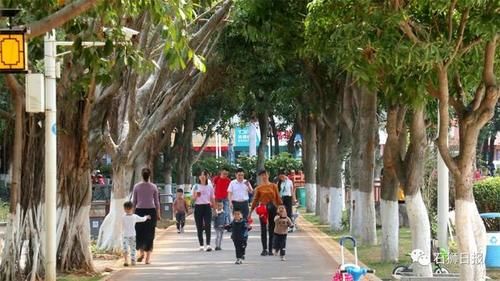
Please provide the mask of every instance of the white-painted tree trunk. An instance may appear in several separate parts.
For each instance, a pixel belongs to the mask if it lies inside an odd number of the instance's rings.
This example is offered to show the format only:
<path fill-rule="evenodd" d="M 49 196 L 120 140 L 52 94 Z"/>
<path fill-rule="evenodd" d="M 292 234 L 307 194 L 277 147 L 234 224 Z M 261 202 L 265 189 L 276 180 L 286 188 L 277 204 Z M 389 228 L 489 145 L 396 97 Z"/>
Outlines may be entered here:
<path fill-rule="evenodd" d="M 407 195 L 405 199 L 407 206 L 409 220 L 412 238 L 412 250 L 422 250 L 426 257 L 431 258 L 431 252 L 430 245 L 431 241 L 430 224 L 426 207 L 419 189 L 414 195 Z M 428 277 L 432 277 L 432 269 L 431 264 L 425 265 L 416 262 L 413 264 L 414 272 L 419 276 Z"/>
<path fill-rule="evenodd" d="M 316 204 L 316 184 L 314 183 L 307 183 L 305 184 L 306 192 L 306 197 L 307 201 L 306 202 L 306 206 L 307 212 L 315 212 Z"/>
<path fill-rule="evenodd" d="M 361 235 L 361 243 L 367 245 L 377 245 L 376 222 L 376 214 L 374 200 L 373 189 L 370 193 L 359 191 L 358 196 L 359 202 L 357 210 L 359 218 L 364 218 L 362 224 L 360 221 Z M 364 208 L 358 208 L 362 206 Z"/>
<path fill-rule="evenodd" d="M 113 252 L 118 252 L 121 250 L 122 240 L 122 225 L 123 205 L 129 198 L 116 198 L 112 197 L 110 204 L 110 212 L 105 218 L 100 228 L 99 233 L 97 244 L 99 248 L 105 250 Z"/>
<path fill-rule="evenodd" d="M 127 201 L 132 200 L 131 196 L 129 196 L 128 190 L 130 186 L 132 178 L 132 168 L 125 165 L 126 164 L 121 165 L 115 162 L 113 165 L 113 191 L 111 197 L 109 213 L 105 218 L 100 229 L 97 244 L 100 249 L 115 252 L 119 252 L 121 248 L 122 223 L 121 218 L 123 214 L 123 204 Z"/>
<path fill-rule="evenodd" d="M 382 260 L 389 261 L 397 262 L 399 255 L 398 247 L 399 239 L 399 206 L 397 201 L 391 201 L 382 199 L 380 203 L 380 208 L 382 228 L 382 239 L 381 243 L 382 253 Z"/>
<path fill-rule="evenodd" d="M 320 223 L 323 224 L 329 224 L 329 200 L 330 202 L 329 196 L 330 196 L 328 187 L 321 186 L 320 185 L 318 189 L 319 191 L 319 197 L 320 201 L 316 203 L 318 204 L 319 202 L 319 211 Z"/>
<path fill-rule="evenodd" d="M 335 231 L 339 231 L 343 229 L 342 223 L 342 219 L 344 204 L 344 195 L 343 188 L 331 187 L 329 190 L 329 202 L 330 200 L 329 209 L 329 220 L 331 229 Z"/>
<path fill-rule="evenodd" d="M 460 281 L 471 280 L 485 280 L 486 274 L 484 260 L 481 262 L 477 262 L 477 258 L 484 258 L 486 251 L 486 243 L 487 239 L 484 225 L 480 217 L 476 206 L 473 202 L 462 200 L 456 200 L 456 227 L 459 251 L 461 253 L 459 257 L 461 262 L 460 267 Z"/>
<path fill-rule="evenodd" d="M 66 261 L 70 256 L 73 247 L 83 245 L 90 245 L 90 231 L 89 216 L 91 205 L 79 207 L 76 216 L 71 216 L 71 208 L 67 207 L 62 209 L 58 207 L 57 214 L 57 244 L 60 245 L 63 228 L 67 230 L 66 237 L 75 237 L 77 238 L 63 244 L 63 247 L 59 246 L 59 253 L 61 257 L 61 263 L 66 265 Z M 92 254 L 90 248 L 83 247 L 82 254 L 86 260 L 92 261 Z"/>

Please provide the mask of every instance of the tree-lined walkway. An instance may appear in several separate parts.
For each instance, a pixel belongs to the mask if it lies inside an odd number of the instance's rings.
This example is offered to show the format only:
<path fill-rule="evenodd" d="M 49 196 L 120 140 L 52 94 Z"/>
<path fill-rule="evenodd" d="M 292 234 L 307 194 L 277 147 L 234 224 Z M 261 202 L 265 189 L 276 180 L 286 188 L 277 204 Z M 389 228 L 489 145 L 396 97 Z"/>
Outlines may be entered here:
<path fill-rule="evenodd" d="M 148 265 L 141 264 L 134 267 L 124 269 L 111 276 L 109 280 L 124 281 L 147 280 L 202 280 L 207 281 L 212 280 L 216 281 L 229 280 L 331 280 L 332 274 L 338 265 L 323 247 L 319 245 L 309 232 L 299 231 L 289 234 L 287 244 L 287 261 L 283 262 L 278 257 L 270 256 L 260 257 L 261 248 L 260 237 L 260 225 L 253 224 L 253 229 L 250 233 L 246 259 L 242 265 L 235 265 L 235 254 L 233 245 L 230 239 L 230 233 L 225 234 L 222 246 L 223 251 L 202 252 L 198 251 L 198 245 L 194 223 L 191 216 L 188 220 L 185 233 L 180 235 L 176 233 L 175 228 L 171 227 L 165 231 L 161 231 L 157 237 L 152 264 Z"/>

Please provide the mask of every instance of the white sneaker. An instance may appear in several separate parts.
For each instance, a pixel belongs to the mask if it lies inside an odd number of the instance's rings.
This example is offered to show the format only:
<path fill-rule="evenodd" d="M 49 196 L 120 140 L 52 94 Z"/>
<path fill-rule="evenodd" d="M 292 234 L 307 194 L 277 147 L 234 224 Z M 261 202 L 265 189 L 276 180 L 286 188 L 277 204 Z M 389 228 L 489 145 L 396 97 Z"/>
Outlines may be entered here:
<path fill-rule="evenodd" d="M 199 251 L 204 251 L 205 250 L 204 246 L 200 246 Z"/>
<path fill-rule="evenodd" d="M 212 249 L 210 245 L 209 244 L 206 248 L 207 253 L 208 252 L 212 251 Z"/>

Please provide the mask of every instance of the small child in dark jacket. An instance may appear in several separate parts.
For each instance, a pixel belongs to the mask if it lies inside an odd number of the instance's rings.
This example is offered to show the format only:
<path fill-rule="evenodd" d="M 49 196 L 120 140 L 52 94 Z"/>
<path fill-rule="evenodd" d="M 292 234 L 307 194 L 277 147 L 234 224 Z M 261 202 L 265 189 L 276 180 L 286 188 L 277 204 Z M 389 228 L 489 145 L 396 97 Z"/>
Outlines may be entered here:
<path fill-rule="evenodd" d="M 235 247 L 237 260 L 236 260 L 235 264 L 242 264 L 242 260 L 246 259 L 245 258 L 245 250 L 247 245 L 248 235 L 248 229 L 249 227 L 247 221 L 243 218 L 241 210 L 233 210 L 233 220 L 227 228 L 231 228 L 231 237 L 233 241 Z"/>
<path fill-rule="evenodd" d="M 216 233 L 216 246 L 215 250 L 218 251 L 222 250 L 221 247 L 224 232 L 225 226 L 225 219 L 226 215 L 223 209 L 223 202 L 217 202 L 216 209 L 214 213 L 213 219 L 214 223 L 214 229 Z"/>

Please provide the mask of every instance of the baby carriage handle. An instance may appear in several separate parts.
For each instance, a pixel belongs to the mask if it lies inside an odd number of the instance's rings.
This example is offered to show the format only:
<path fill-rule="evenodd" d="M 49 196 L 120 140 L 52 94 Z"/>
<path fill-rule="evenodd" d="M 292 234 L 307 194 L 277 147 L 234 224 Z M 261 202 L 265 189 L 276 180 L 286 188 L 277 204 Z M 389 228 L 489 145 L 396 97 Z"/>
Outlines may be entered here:
<path fill-rule="evenodd" d="M 373 273 L 376 272 L 372 269 L 366 269 L 366 273 Z M 349 273 L 349 270 L 344 270 L 346 269 L 339 271 L 342 273 Z"/>
<path fill-rule="evenodd" d="M 344 246 L 344 242 L 345 240 L 349 240 L 352 241 L 354 247 L 356 247 L 356 240 L 351 236 L 345 236 L 341 238 L 339 242 L 341 246 Z"/>

